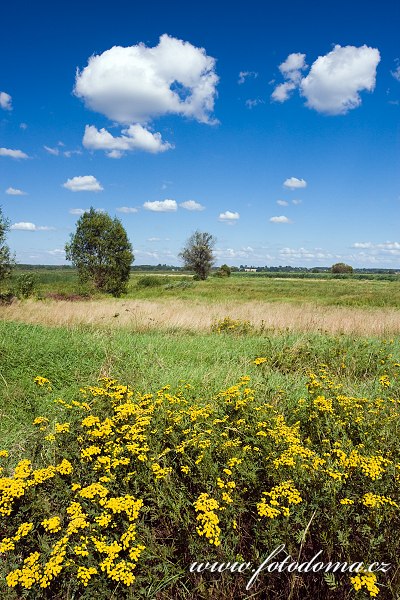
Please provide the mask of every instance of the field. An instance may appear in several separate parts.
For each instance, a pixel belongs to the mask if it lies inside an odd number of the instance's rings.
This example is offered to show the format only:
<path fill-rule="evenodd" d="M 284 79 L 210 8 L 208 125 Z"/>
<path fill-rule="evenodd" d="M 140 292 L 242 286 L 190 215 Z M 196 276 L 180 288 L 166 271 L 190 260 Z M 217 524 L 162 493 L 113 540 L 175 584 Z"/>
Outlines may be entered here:
<path fill-rule="evenodd" d="M 172 599 L 335 599 L 396 598 L 400 588 L 400 542 L 393 532 L 399 530 L 400 282 L 375 279 L 277 279 L 239 276 L 196 282 L 185 276 L 133 274 L 127 296 L 119 299 L 87 297 L 88 290 L 78 287 L 73 271 L 38 273 L 37 297 L 0 307 L 0 435 L 3 472 L 0 487 L 2 577 L 0 587 L 2 599 L 139 598 Z M 302 572 L 265 567 L 250 586 L 252 573 L 279 544 L 286 544 L 276 561 L 283 561 L 288 552 L 300 565 L 321 551 L 319 562 L 365 563 L 354 570 Z M 226 567 L 204 568 L 205 563 L 252 563 L 236 573 Z M 389 572 L 364 570 L 373 562 L 391 564 Z"/>

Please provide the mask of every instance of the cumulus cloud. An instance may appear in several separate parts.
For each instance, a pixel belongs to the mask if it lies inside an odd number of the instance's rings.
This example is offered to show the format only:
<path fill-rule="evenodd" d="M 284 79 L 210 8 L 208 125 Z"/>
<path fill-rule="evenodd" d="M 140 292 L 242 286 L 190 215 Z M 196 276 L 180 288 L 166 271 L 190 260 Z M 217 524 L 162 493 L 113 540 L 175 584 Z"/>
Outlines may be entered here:
<path fill-rule="evenodd" d="M 313 64 L 308 75 L 301 82 L 300 87 L 301 93 L 306 99 L 306 105 L 322 113 L 333 115 L 345 114 L 350 110 L 358 107 L 361 103 L 360 92 L 364 90 L 372 92 L 375 87 L 377 66 L 380 61 L 380 54 L 378 50 L 365 45 L 361 47 L 348 46 L 344 47 L 336 45 L 333 50 L 324 56 L 320 56 Z"/>
<path fill-rule="evenodd" d="M 174 147 L 168 142 L 163 142 L 160 133 L 153 133 L 139 124 L 134 124 L 122 130 L 122 135 L 115 137 L 104 128 L 99 130 L 94 126 L 86 125 L 85 131 L 82 143 L 87 149 L 94 150 L 104 150 L 110 158 L 119 158 L 127 151 L 140 150 L 152 153 L 161 153 Z"/>
<path fill-rule="evenodd" d="M 201 211 L 205 209 L 205 207 L 199 203 L 193 200 L 189 200 L 179 204 L 179 206 L 187 210 L 192 211 Z"/>
<path fill-rule="evenodd" d="M 92 191 L 94 192 L 101 191 L 104 189 L 95 177 L 91 175 L 85 176 L 77 176 L 67 180 L 62 186 L 68 189 L 73 192 L 86 191 Z"/>
<path fill-rule="evenodd" d="M 228 210 L 224 212 L 219 214 L 218 220 L 222 222 L 232 223 L 238 221 L 241 215 L 237 212 L 233 212 Z"/>
<path fill-rule="evenodd" d="M 254 71 L 242 71 L 239 73 L 238 84 L 240 85 L 244 84 L 247 78 L 256 78 L 258 77 L 258 73 Z"/>
<path fill-rule="evenodd" d="M 307 186 L 307 182 L 303 179 L 299 179 L 295 177 L 290 177 L 284 181 L 283 186 L 292 190 L 297 189 L 304 188 Z"/>
<path fill-rule="evenodd" d="M 306 106 L 326 115 L 342 115 L 357 107 L 361 104 L 360 92 L 365 90 L 370 92 L 374 91 L 376 79 L 376 70 L 380 60 L 380 54 L 378 49 L 364 45 L 360 47 L 336 45 L 333 50 L 323 56 L 319 56 L 313 63 L 307 75 L 303 78 L 302 71 L 307 67 L 304 54 L 290 54 L 286 60 L 278 67 L 286 81 L 275 88 L 271 96 L 274 101 L 284 102 L 289 98 L 294 89 L 298 88 L 300 93 L 306 100 Z"/>
<path fill-rule="evenodd" d="M 285 102 L 290 96 L 292 91 L 296 89 L 297 85 L 292 82 L 286 82 L 276 86 L 276 87 L 271 95 L 272 100 L 279 102 Z"/>
<path fill-rule="evenodd" d="M 291 53 L 284 62 L 279 65 L 279 69 L 284 77 L 290 81 L 297 83 L 302 79 L 301 71 L 307 68 L 305 60 L 306 55 L 301 53 Z"/>
<path fill-rule="evenodd" d="M 203 48 L 196 47 L 189 43 L 165 34 L 160 37 L 157 47 L 148 47 L 142 43 L 128 47 L 115 46 L 101 54 L 90 57 L 88 64 L 83 70 L 77 72 L 74 91 L 75 95 L 82 99 L 87 107 L 106 116 L 111 120 L 123 124 L 146 123 L 156 117 L 167 114 L 174 114 L 192 117 L 201 122 L 211 123 L 218 78 L 215 72 L 215 59 L 208 56 Z"/>
<path fill-rule="evenodd" d="M 291 223 L 291 222 L 288 218 L 288 217 L 281 215 L 283 216 L 274 216 L 269 219 L 270 222 L 275 223 Z"/>
<path fill-rule="evenodd" d="M 277 204 L 281 206 L 287 206 L 290 204 L 287 201 L 283 200 L 277 200 Z"/>
<path fill-rule="evenodd" d="M 0 148 L 0 156 L 5 156 L 10 157 L 16 159 L 28 159 L 29 157 L 28 155 L 20 150 L 17 150 L 5 148 Z"/>
<path fill-rule="evenodd" d="M 5 110 L 11 111 L 12 109 L 12 98 L 8 93 L 4 92 L 0 92 L 0 107 Z"/>
<path fill-rule="evenodd" d="M 126 214 L 136 213 L 138 212 L 138 208 L 132 207 L 120 207 L 116 209 L 117 211 L 118 212 Z"/>
<path fill-rule="evenodd" d="M 175 212 L 177 209 L 177 204 L 175 200 L 168 199 L 161 201 L 152 201 L 143 203 L 143 208 L 150 211 L 157 212 Z"/>
<path fill-rule="evenodd" d="M 19 189 L 14 188 L 12 187 L 8 187 L 5 193 L 9 195 L 19 196 L 26 195 L 27 195 L 27 193 Z"/>
<path fill-rule="evenodd" d="M 38 226 L 33 223 L 29 222 L 18 222 L 11 225 L 11 229 L 13 230 L 32 231 L 48 231 L 56 229 L 54 227 L 42 226 Z"/>

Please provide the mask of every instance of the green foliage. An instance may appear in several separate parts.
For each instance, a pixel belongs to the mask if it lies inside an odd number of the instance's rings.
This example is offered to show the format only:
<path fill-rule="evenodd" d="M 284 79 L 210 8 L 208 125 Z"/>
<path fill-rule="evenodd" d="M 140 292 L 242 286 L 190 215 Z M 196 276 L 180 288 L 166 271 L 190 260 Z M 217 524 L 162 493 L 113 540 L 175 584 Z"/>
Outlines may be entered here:
<path fill-rule="evenodd" d="M 335 263 L 331 268 L 331 272 L 336 274 L 347 273 L 353 273 L 353 267 L 347 264 L 341 262 L 339 263 Z"/>
<path fill-rule="evenodd" d="M 27 298 L 31 296 L 34 292 L 37 284 L 37 276 L 33 273 L 22 273 L 17 276 L 15 282 L 15 290 L 17 298 Z"/>
<path fill-rule="evenodd" d="M 208 233 L 197 230 L 188 239 L 185 246 L 179 256 L 184 261 L 184 268 L 195 272 L 199 279 L 200 280 L 206 280 L 215 261 L 213 250 L 216 241 L 215 237 Z"/>
<path fill-rule="evenodd" d="M 235 320 L 230 317 L 226 317 L 223 319 L 214 321 L 211 327 L 211 331 L 217 333 L 244 334 L 248 334 L 254 332 L 255 328 L 248 320 Z"/>
<path fill-rule="evenodd" d="M 10 223 L 8 219 L 6 219 L 0 206 L 0 282 L 10 276 L 13 268 L 15 264 L 15 260 L 11 253 L 9 248 L 6 242 L 6 236 L 8 231 L 10 227 Z"/>
<path fill-rule="evenodd" d="M 222 278 L 225 277 L 230 277 L 231 275 L 231 269 L 227 264 L 223 264 L 215 273 L 215 276 L 218 277 Z"/>
<path fill-rule="evenodd" d="M 137 286 L 139 287 L 146 288 L 159 287 L 168 283 L 169 281 L 168 276 L 147 275 L 147 276 L 140 277 L 137 281 Z"/>
<path fill-rule="evenodd" d="M 96 211 L 92 208 L 81 216 L 77 223 L 76 233 L 72 234 L 70 243 L 66 245 L 66 258 L 71 261 L 78 271 L 79 277 L 82 282 L 91 281 L 97 289 L 118 296 L 126 290 L 130 274 L 130 266 L 134 259 L 132 248 L 122 223 L 116 218 L 112 219 L 108 214 Z"/>

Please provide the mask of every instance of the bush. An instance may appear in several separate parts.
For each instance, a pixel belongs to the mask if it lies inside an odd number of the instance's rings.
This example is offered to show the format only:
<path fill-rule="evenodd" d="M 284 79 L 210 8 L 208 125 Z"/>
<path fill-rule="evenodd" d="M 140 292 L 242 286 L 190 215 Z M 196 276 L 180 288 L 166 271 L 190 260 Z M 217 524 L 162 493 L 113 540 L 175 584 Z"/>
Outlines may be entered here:
<path fill-rule="evenodd" d="M 331 272 L 337 274 L 353 273 L 353 267 L 347 264 L 343 263 L 337 263 L 331 266 Z"/>
<path fill-rule="evenodd" d="M 217 333 L 244 334 L 246 334 L 254 332 L 255 328 L 249 321 L 235 320 L 230 317 L 226 317 L 223 319 L 214 321 L 211 327 L 211 331 Z"/>
<path fill-rule="evenodd" d="M 37 285 L 37 279 L 35 273 L 24 273 L 20 274 L 16 277 L 15 284 L 15 293 L 18 298 L 27 298 L 31 296 L 34 292 Z"/>

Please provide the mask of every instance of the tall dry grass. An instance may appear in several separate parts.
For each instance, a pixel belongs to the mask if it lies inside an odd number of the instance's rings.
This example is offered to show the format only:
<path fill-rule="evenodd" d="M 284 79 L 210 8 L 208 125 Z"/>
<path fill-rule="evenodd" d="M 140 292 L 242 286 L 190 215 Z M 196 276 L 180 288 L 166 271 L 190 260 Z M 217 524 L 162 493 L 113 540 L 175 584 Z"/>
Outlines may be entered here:
<path fill-rule="evenodd" d="M 0 319 L 52 326 L 74 326 L 83 325 L 97 327 L 122 327 L 137 331 L 178 329 L 204 331 L 209 329 L 214 321 L 228 316 L 234 319 L 247 320 L 257 327 L 263 326 L 265 329 L 307 332 L 347 333 L 361 335 L 395 335 L 400 333 L 400 310 L 393 309 L 373 308 L 324 307 L 311 304 L 293 305 L 286 303 L 244 302 L 215 302 L 211 304 L 197 301 L 168 300 L 162 301 L 138 300 L 104 300 L 71 302 L 67 301 L 16 301 L 12 305 L 0 307 Z"/>

